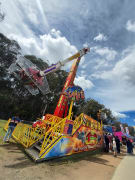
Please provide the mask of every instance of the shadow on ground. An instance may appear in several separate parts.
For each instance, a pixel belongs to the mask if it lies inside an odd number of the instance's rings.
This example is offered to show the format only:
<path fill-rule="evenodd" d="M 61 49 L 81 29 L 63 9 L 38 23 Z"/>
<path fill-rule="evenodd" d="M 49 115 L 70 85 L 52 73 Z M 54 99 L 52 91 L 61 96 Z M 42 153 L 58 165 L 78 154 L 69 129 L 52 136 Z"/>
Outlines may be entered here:
<path fill-rule="evenodd" d="M 6 168 L 8 168 L 21 169 L 26 168 L 30 166 L 35 166 L 35 162 L 34 162 L 25 155 L 24 148 L 20 145 L 14 142 L 12 142 L 8 143 L 0 144 L 0 147 L 4 148 L 2 149 L 5 150 L 10 157 L 13 156 L 13 158 L 12 158 L 14 162 L 11 162 L 11 164 L 3 166 Z M 7 159 L 9 158 L 8 156 Z"/>
<path fill-rule="evenodd" d="M 21 169 L 29 167 L 35 166 L 35 163 L 27 159 L 24 158 L 18 161 L 21 161 L 13 164 L 7 165 L 3 166 L 6 168 L 18 169 Z"/>
<path fill-rule="evenodd" d="M 102 150 L 95 150 L 97 151 L 89 152 L 84 152 L 76 154 L 70 155 L 71 156 L 61 157 L 57 159 L 54 159 L 46 161 L 46 163 L 50 165 L 51 166 L 55 166 L 59 165 L 64 164 L 76 163 L 84 160 L 87 161 L 95 163 L 102 164 L 104 165 L 113 167 L 113 165 L 109 165 L 109 163 L 108 165 L 109 161 L 102 158 L 101 159 L 101 155 L 104 154 L 100 151 Z"/>

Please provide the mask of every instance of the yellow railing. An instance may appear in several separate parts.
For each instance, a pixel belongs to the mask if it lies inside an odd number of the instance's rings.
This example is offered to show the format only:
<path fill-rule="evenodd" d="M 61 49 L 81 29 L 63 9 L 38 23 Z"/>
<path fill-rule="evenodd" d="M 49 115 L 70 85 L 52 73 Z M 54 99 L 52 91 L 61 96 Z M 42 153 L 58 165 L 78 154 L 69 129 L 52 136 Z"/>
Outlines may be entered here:
<path fill-rule="evenodd" d="M 43 138 L 44 134 L 45 134 L 46 130 L 45 128 L 32 128 L 32 126 L 30 125 L 25 124 L 21 123 L 18 123 L 18 124 L 15 128 L 12 135 L 14 139 L 25 147 L 27 148 L 31 146 L 32 144 L 36 142 L 42 138 Z M 7 132 L 9 121 L 10 123 L 10 119 L 9 119 L 4 128 Z"/>
<path fill-rule="evenodd" d="M 34 143 L 43 138 L 46 129 L 42 128 L 33 128 L 29 125 L 21 123 L 19 123 L 16 127 L 14 131 L 13 130 L 13 135 L 14 139 L 20 143 L 25 147 L 27 148 L 31 146 Z"/>
<path fill-rule="evenodd" d="M 47 153 L 49 149 L 52 145 L 53 144 L 55 144 L 55 142 L 58 138 L 62 137 L 64 130 L 66 120 L 68 120 L 68 117 L 67 117 L 63 119 L 54 126 L 53 125 L 51 129 L 50 127 L 50 130 L 46 132 L 43 143 L 42 144 L 41 150 L 40 152 L 40 156 L 42 159 L 42 156 L 46 155 L 43 153 Z M 83 122 L 83 113 L 75 119 L 73 123 L 73 129 L 72 134 L 78 129 Z"/>
<path fill-rule="evenodd" d="M 46 133 L 48 130 L 49 127 L 49 131 L 51 129 L 57 124 L 63 120 L 63 119 L 56 116 L 50 115 L 47 120 L 42 123 L 45 123 L 45 127 L 40 128 L 38 127 L 34 128 L 33 129 L 31 125 L 24 124 L 22 123 L 18 123 L 18 124 L 14 130 L 12 135 L 14 139 L 25 147 L 27 148 L 31 146 L 34 143 L 43 138 Z M 4 128 L 6 131 L 8 128 L 8 126 L 11 119 L 9 119 Z"/>
<path fill-rule="evenodd" d="M 6 130 L 7 132 L 8 126 L 9 124 L 11 119 L 9 118 L 4 128 L 4 130 Z"/>
<path fill-rule="evenodd" d="M 42 144 L 41 151 L 40 150 L 40 155 L 41 157 L 43 153 L 48 149 L 49 149 L 49 148 L 59 137 L 63 135 L 64 128 L 65 126 L 65 122 L 67 118 L 67 117 L 63 119 L 55 125 L 48 130 L 45 135 L 44 140 Z"/>
<path fill-rule="evenodd" d="M 85 114 L 81 113 L 74 121 L 72 133 L 73 135 L 75 131 L 79 128 L 82 123 L 83 125 L 83 115 Z"/>
<path fill-rule="evenodd" d="M 17 142 L 21 143 L 24 147 L 28 148 L 29 147 L 36 142 L 41 139 L 44 138 L 44 140 L 42 144 L 42 149 L 41 147 L 40 155 L 42 155 L 52 144 L 53 143 L 61 136 L 62 136 L 64 131 L 65 125 L 65 123 L 68 118 L 69 117 L 67 117 L 63 119 L 53 115 L 45 121 L 43 122 L 49 125 L 49 129 L 48 129 L 47 125 L 46 128 L 32 128 L 32 126 L 27 124 L 19 123 L 18 124 L 13 132 L 12 136 Z M 83 122 L 83 113 L 75 119 L 73 125 L 73 129 L 72 134 L 78 129 Z M 6 130 L 8 129 L 8 125 L 10 121 L 9 119 L 4 129 Z"/>

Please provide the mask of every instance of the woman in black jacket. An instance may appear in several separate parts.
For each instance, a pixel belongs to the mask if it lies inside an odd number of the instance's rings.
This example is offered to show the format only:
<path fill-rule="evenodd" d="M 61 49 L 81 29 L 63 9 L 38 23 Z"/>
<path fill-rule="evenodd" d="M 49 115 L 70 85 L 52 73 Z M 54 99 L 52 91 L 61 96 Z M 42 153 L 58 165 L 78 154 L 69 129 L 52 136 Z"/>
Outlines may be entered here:
<path fill-rule="evenodd" d="M 116 143 L 117 153 L 120 153 L 120 141 L 117 135 L 115 139 Z"/>

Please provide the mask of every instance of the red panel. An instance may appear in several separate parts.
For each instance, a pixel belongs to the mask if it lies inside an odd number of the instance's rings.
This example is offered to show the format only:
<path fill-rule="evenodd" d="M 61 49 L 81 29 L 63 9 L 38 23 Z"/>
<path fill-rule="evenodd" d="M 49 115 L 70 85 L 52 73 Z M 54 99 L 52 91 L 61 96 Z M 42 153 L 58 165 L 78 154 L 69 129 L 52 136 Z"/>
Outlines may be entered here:
<path fill-rule="evenodd" d="M 61 95 L 55 110 L 54 115 L 60 117 L 66 117 L 68 110 L 67 108 L 68 104 L 68 98 L 66 97 L 67 96 Z M 79 63 L 81 58 L 79 57 L 78 59 L 74 60 L 74 61 L 68 76 L 67 78 L 64 86 L 62 92 L 63 93 L 65 89 L 66 89 L 70 86 L 72 86 L 75 78 Z"/>

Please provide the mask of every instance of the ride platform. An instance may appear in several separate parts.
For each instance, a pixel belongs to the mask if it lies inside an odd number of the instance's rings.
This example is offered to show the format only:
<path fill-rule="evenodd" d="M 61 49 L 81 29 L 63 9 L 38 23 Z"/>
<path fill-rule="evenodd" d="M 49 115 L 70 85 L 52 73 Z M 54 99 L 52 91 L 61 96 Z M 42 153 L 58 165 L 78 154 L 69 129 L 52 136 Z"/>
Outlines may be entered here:
<path fill-rule="evenodd" d="M 92 151 L 102 147 L 103 143 L 103 141 L 102 124 L 98 122 L 90 117 L 82 113 L 73 121 L 74 120 L 69 120 L 68 117 L 64 118 L 63 119 L 53 115 L 47 114 L 44 118 L 42 125 L 42 127 L 38 127 L 34 128 L 31 126 L 26 124 L 20 123 L 17 125 L 13 133 L 13 137 L 16 141 L 24 146 L 26 152 L 34 161 L 38 162 L 50 159 L 56 158 L 86 151 Z M 5 131 L 8 127 L 8 123 L 5 127 Z"/>

